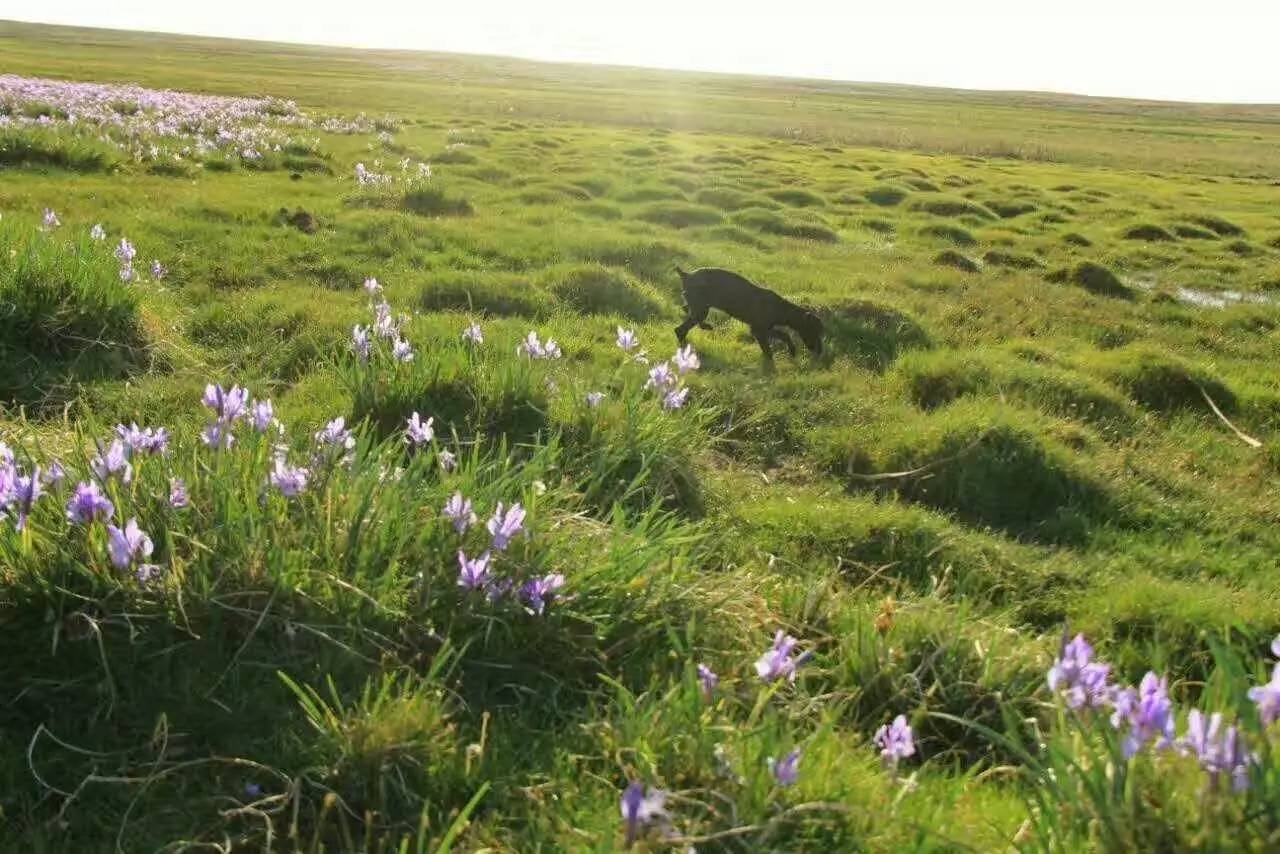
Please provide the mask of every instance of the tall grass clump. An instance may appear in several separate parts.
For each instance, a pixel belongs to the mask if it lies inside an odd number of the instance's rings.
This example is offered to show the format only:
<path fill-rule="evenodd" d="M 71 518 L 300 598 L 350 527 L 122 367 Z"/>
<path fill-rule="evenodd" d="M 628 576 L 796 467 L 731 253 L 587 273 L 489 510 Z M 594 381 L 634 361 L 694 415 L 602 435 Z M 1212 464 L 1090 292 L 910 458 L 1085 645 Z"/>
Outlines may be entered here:
<path fill-rule="evenodd" d="M 564 401 L 557 429 L 521 442 L 508 422 L 494 441 L 463 434 L 467 424 L 423 380 L 472 381 L 473 407 L 516 395 L 532 400 L 558 362 L 554 342 L 485 355 L 482 334 L 470 327 L 457 352 L 429 363 L 397 332 L 343 358 L 357 402 L 381 423 L 334 420 L 301 428 L 281 422 L 271 401 L 236 386 L 209 385 L 203 397 L 206 425 L 198 436 L 133 424 L 106 434 L 89 423 L 59 445 L 70 450 L 54 460 L 33 441 L 5 445 L 4 482 L 19 484 L 0 530 L 11 626 L 25 634 L 56 622 L 77 640 L 97 634 L 97 642 L 47 646 L 25 663 L 48 677 L 6 712 L 6 727 L 32 739 L 32 773 L 9 803 L 21 821 L 39 821 L 41 791 L 67 792 L 64 815 L 123 814 L 129 838 L 162 842 L 178 832 L 166 804 L 180 795 L 217 836 L 253 847 L 283 833 L 300 833 L 312 851 L 416 835 L 439 840 L 497 775 L 513 780 L 525 763 L 545 768 L 554 745 L 533 734 L 568 725 L 591 707 L 602 684 L 639 684 L 666 669 L 671 634 L 724 621 L 706 606 L 710 592 L 695 570 L 702 535 L 668 499 L 661 466 L 682 459 L 681 437 L 702 432 L 645 384 L 646 372 L 623 353 L 610 401 Z M 489 726 L 526 733 L 526 750 L 485 754 Z M 416 387 L 422 411 L 391 421 L 394 393 Z M 163 744 L 169 718 L 195 736 L 190 747 L 171 755 Z M 226 799 L 269 806 L 251 823 L 216 806 Z M 109 775 L 113 783 L 69 795 L 89 774 Z M 132 632 L 99 628 L 136 619 Z M 0 767 L 6 779 L 22 773 L 6 759 Z M 138 752 L 159 726 L 161 741 Z M 686 352 L 681 371 L 697 365 Z"/>
<path fill-rule="evenodd" d="M 118 150 L 87 135 L 60 133 L 52 130 L 10 127 L 0 129 L 0 166 L 21 168 L 38 167 L 61 169 L 76 172 L 90 172 L 111 171 L 122 163 Z"/>
<path fill-rule="evenodd" d="M 0 341 L 0 399 L 34 400 L 38 388 L 68 372 L 86 376 L 112 376 L 122 374 L 140 355 L 145 342 L 136 290 L 122 280 L 109 251 L 85 238 L 71 245 L 48 232 L 26 228 L 17 222 L 0 223 Z"/>

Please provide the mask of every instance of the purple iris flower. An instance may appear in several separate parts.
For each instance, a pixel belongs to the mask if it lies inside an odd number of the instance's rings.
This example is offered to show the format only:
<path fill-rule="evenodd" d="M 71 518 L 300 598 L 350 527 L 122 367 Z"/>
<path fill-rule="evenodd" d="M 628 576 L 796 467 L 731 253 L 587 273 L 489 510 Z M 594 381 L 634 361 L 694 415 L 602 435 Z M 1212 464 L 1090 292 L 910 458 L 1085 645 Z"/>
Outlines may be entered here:
<path fill-rule="evenodd" d="M 250 408 L 250 422 L 254 430 L 259 433 L 264 433 L 274 421 L 274 411 L 272 401 L 268 399 L 255 401 Z"/>
<path fill-rule="evenodd" d="M 117 439 L 104 451 L 99 445 L 99 455 L 91 461 L 90 467 L 99 480 L 105 482 L 114 476 L 118 476 L 123 483 L 129 483 L 132 479 L 132 466 L 129 460 L 124 443 Z"/>
<path fill-rule="evenodd" d="M 616 328 L 616 345 L 625 352 L 629 353 L 636 349 L 639 345 L 639 340 L 634 330 L 626 329 L 620 326 Z"/>
<path fill-rule="evenodd" d="M 145 559 L 151 555 L 153 548 L 153 543 L 146 533 L 139 528 L 136 518 L 131 518 L 123 529 L 109 523 L 107 527 L 109 552 L 112 563 L 119 569 L 127 569 L 140 557 Z"/>
<path fill-rule="evenodd" d="M 640 830 L 655 822 L 665 822 L 668 814 L 665 808 L 665 804 L 668 793 L 664 790 L 653 788 L 646 789 L 645 785 L 638 781 L 632 781 L 621 796 L 620 805 L 621 814 L 624 821 L 626 839 L 625 844 L 628 849 L 633 845 Z"/>
<path fill-rule="evenodd" d="M 310 472 L 307 468 L 290 466 L 283 457 L 276 457 L 273 470 L 268 477 L 272 486 L 276 487 L 285 497 L 290 498 L 296 497 L 305 490 Z"/>
<path fill-rule="evenodd" d="M 1280 635 L 1277 635 L 1272 641 L 1270 647 L 1272 654 L 1278 658 L 1280 658 Z"/>
<path fill-rule="evenodd" d="M 121 424 L 116 426 L 116 434 L 132 453 L 136 453 L 153 455 L 165 453 L 168 448 L 169 434 L 166 428 L 139 428 L 134 422 L 127 426 Z"/>
<path fill-rule="evenodd" d="M 55 211 L 49 208 L 45 208 L 43 214 L 42 223 L 44 230 L 50 230 L 61 225 L 60 221 Z"/>
<path fill-rule="evenodd" d="M 102 491 L 97 481 L 79 483 L 66 506 L 66 516 L 71 523 L 87 524 L 97 520 L 103 520 L 113 517 L 115 507 Z"/>
<path fill-rule="evenodd" d="M 665 393 L 662 402 L 662 408 L 667 411 L 672 411 L 683 407 L 687 399 L 689 392 L 689 387 L 680 386 Z"/>
<path fill-rule="evenodd" d="M 207 384 L 203 398 L 203 404 L 212 410 L 217 418 L 224 422 L 230 423 L 241 418 L 246 414 L 249 401 L 249 391 L 236 385 L 226 390 L 219 384 Z"/>
<path fill-rule="evenodd" d="M 442 469 L 446 472 L 452 472 L 456 468 L 457 462 L 456 455 L 446 449 L 440 449 L 437 453 L 437 459 Z"/>
<path fill-rule="evenodd" d="M 645 387 L 654 389 L 660 392 L 665 392 L 674 388 L 678 382 L 678 377 L 673 371 L 669 362 L 663 362 L 650 369 L 648 380 Z"/>
<path fill-rule="evenodd" d="M 673 361 L 677 371 L 681 375 L 698 370 L 701 364 L 698 356 L 691 345 L 685 345 L 676 351 Z"/>
<path fill-rule="evenodd" d="M 768 757 L 767 762 L 769 768 L 779 785 L 784 787 L 794 785 L 798 780 L 798 766 L 801 756 L 801 751 L 797 749 L 789 753 L 781 760 L 776 760 L 772 757 Z"/>
<path fill-rule="evenodd" d="M 455 492 L 451 498 L 446 502 L 442 511 L 442 515 L 451 521 L 456 532 L 460 534 L 465 532 L 469 526 L 476 522 L 477 518 L 473 510 L 472 501 L 464 498 L 460 492 Z"/>
<path fill-rule="evenodd" d="M 189 504 L 189 499 L 187 489 L 185 483 L 181 478 L 171 478 L 169 503 L 172 508 L 177 509 L 186 508 Z"/>
<path fill-rule="evenodd" d="M 405 441 L 414 446 L 430 443 L 434 439 L 433 422 L 433 417 L 429 417 L 424 423 L 421 419 L 419 414 L 416 410 L 407 421 Z"/>
<path fill-rule="evenodd" d="M 9 501 L 14 512 L 14 529 L 21 532 L 26 526 L 27 520 L 34 505 L 43 494 L 39 466 L 34 466 L 30 475 L 20 475 L 13 478 Z"/>
<path fill-rule="evenodd" d="M 352 347 L 361 361 L 368 361 L 371 353 L 372 342 L 368 328 L 357 324 L 353 326 L 352 335 Z"/>
<path fill-rule="evenodd" d="M 413 361 L 415 355 L 412 347 L 407 340 L 397 337 L 393 340 L 392 351 L 392 355 L 395 360 L 399 362 L 406 363 Z"/>
<path fill-rule="evenodd" d="M 235 440 L 231 424 L 221 421 L 215 421 L 208 424 L 199 436 L 206 446 L 216 450 L 225 450 L 230 448 Z"/>
<path fill-rule="evenodd" d="M 393 318 L 390 305 L 384 300 L 374 306 L 375 316 L 373 326 L 373 333 L 381 338 L 388 339 L 397 338 L 404 323 L 407 318 L 403 314 L 399 320 Z"/>
<path fill-rule="evenodd" d="M 483 343 L 484 339 L 481 327 L 472 321 L 464 330 L 461 336 L 463 340 L 472 345 L 478 345 Z"/>
<path fill-rule="evenodd" d="M 789 682 L 794 683 L 797 669 L 811 657 L 811 652 L 806 652 L 798 656 L 793 656 L 798 640 L 780 630 L 776 632 L 772 647 L 768 650 L 756 661 L 755 666 L 759 678 L 766 683 L 772 682 L 785 677 Z"/>
<path fill-rule="evenodd" d="M 556 573 L 547 575 L 541 578 L 532 579 L 524 584 L 519 593 L 526 603 L 535 613 L 540 615 L 544 613 L 547 605 L 553 600 L 557 592 L 564 586 L 565 580 L 563 575 Z"/>
<path fill-rule="evenodd" d="M 114 252 L 115 256 L 120 263 L 125 266 L 130 265 L 136 255 L 136 250 L 132 243 L 126 238 L 122 237 Z"/>
<path fill-rule="evenodd" d="M 699 663 L 697 666 L 697 674 L 703 695 L 705 699 L 710 700 L 719 682 L 719 676 L 706 665 Z"/>
<path fill-rule="evenodd" d="M 59 487 L 66 478 L 66 472 L 60 461 L 54 459 L 49 465 L 42 475 L 43 484 L 54 489 Z"/>
<path fill-rule="evenodd" d="M 904 715 L 898 715 L 889 726 L 882 725 L 873 736 L 873 743 L 879 748 L 884 763 L 896 766 L 899 760 L 912 756 L 915 752 L 912 730 Z"/>
<path fill-rule="evenodd" d="M 153 259 L 150 269 L 150 273 L 153 280 L 158 281 L 164 279 L 168 273 L 168 269 L 157 259 Z"/>
<path fill-rule="evenodd" d="M 473 559 L 468 559 L 463 550 L 458 550 L 458 561 L 460 568 L 458 580 L 458 585 L 468 590 L 475 590 L 484 588 L 489 581 L 489 571 L 490 553 L 486 551 L 478 557 Z"/>
<path fill-rule="evenodd" d="M 1109 702 L 1115 689 L 1107 682 L 1111 666 L 1104 663 L 1092 661 L 1093 650 L 1081 633 L 1073 639 L 1063 644 L 1060 654 L 1049 671 L 1047 679 L 1048 687 L 1055 692 L 1065 692 L 1067 706 L 1072 709 L 1101 707 Z"/>
<path fill-rule="evenodd" d="M 1280 663 L 1274 667 L 1270 682 L 1251 688 L 1248 693 L 1249 699 L 1254 702 L 1263 725 L 1268 726 L 1280 719 Z"/>
<path fill-rule="evenodd" d="M 1147 672 L 1138 689 L 1127 688 L 1116 691 L 1113 698 L 1114 713 L 1111 718 L 1112 727 L 1126 732 L 1122 746 L 1125 757 L 1132 758 L 1147 744 L 1155 739 L 1158 750 L 1172 745 L 1175 732 L 1175 719 L 1173 705 L 1167 693 L 1167 680 L 1156 676 L 1154 672 Z"/>
<path fill-rule="evenodd" d="M 355 447 L 355 439 L 351 430 L 346 428 L 344 417 L 340 416 L 327 423 L 325 428 L 315 433 L 314 437 L 316 442 L 322 445 L 328 445 L 346 450 L 350 450 Z"/>
<path fill-rule="evenodd" d="M 381 285 L 375 277 L 367 277 L 363 283 L 363 288 L 371 297 L 377 295 L 382 292 L 383 289 Z"/>
<path fill-rule="evenodd" d="M 594 391 L 587 394 L 585 399 L 589 407 L 594 408 L 598 407 L 605 397 L 604 393 L 596 391 Z"/>
<path fill-rule="evenodd" d="M 101 241 L 105 239 L 106 233 L 101 224 L 99 223 L 93 226 L 90 231 L 90 238 L 95 241 Z"/>
<path fill-rule="evenodd" d="M 1215 785 L 1223 775 L 1230 775 L 1234 790 L 1241 791 L 1249 787 L 1249 765 L 1257 762 L 1257 756 L 1247 751 L 1243 738 L 1235 725 L 1222 730 L 1222 714 L 1214 713 L 1207 718 L 1198 710 L 1191 710 L 1187 720 L 1187 733 L 1180 743 L 1183 753 L 1196 755 L 1202 767 L 1209 775 L 1211 785 Z"/>
<path fill-rule="evenodd" d="M 504 504 L 499 501 L 492 516 L 487 523 L 487 529 L 493 538 L 493 548 L 501 551 L 506 549 L 511 539 L 522 530 L 525 516 L 525 512 L 520 503 L 516 503 L 504 512 Z"/>

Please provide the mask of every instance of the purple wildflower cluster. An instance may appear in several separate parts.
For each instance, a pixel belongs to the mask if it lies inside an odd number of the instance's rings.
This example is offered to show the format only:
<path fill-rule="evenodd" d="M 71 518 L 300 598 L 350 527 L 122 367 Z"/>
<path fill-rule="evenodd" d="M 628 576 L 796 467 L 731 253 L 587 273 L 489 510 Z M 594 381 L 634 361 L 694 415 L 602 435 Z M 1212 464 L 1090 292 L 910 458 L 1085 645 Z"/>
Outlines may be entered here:
<path fill-rule="evenodd" d="M 267 152 L 308 145 L 295 133 L 318 127 L 293 102 L 266 98 L 237 98 L 164 90 L 154 90 L 132 85 L 59 81 L 0 74 L 0 127 L 98 140 L 115 148 L 139 163 L 199 161 L 212 158 L 258 160 Z"/>
<path fill-rule="evenodd" d="M 670 813 L 664 808 L 669 793 L 661 789 L 647 788 L 641 782 L 631 781 L 620 798 L 627 847 L 631 846 L 641 831 L 650 826 L 660 826 L 666 835 L 670 834 Z M 754 663 L 757 678 L 766 685 L 782 682 L 794 684 L 798 669 L 812 657 L 811 651 L 798 652 L 799 640 L 779 629 L 775 634 L 772 644 Z M 885 763 L 896 774 L 898 762 L 914 755 L 916 751 L 912 731 L 905 716 L 899 715 L 888 725 L 880 727 L 872 739 Z M 799 783 L 802 749 L 795 748 L 780 757 L 766 756 L 765 764 L 777 787 L 786 788 Z M 720 677 L 706 663 L 697 663 L 695 670 L 696 680 L 703 699 L 710 704 L 720 683 Z M 716 754 L 721 774 L 736 779 L 732 767 L 722 747 L 718 745 Z"/>
<path fill-rule="evenodd" d="M 543 359 L 548 360 L 561 358 L 562 352 L 557 342 L 549 337 L 545 342 L 540 341 L 536 331 L 531 330 L 517 348 L 517 354 L 532 359 Z"/>
<path fill-rule="evenodd" d="M 413 361 L 416 355 L 412 346 L 401 334 L 409 319 L 406 314 L 394 315 L 390 304 L 382 297 L 383 287 L 374 277 L 368 277 L 362 285 L 371 298 L 372 321 L 367 325 L 356 324 L 352 330 L 352 350 L 363 364 L 385 349 L 378 342 L 387 342 L 391 359 L 399 364 Z"/>
<path fill-rule="evenodd" d="M 565 583 L 564 575 L 557 573 L 529 578 L 518 586 L 515 578 L 498 578 L 492 570 L 499 553 L 505 552 L 516 537 L 527 532 L 525 525 L 526 512 L 520 503 L 509 505 L 499 501 L 484 526 L 490 538 L 489 544 L 478 557 L 469 557 L 464 549 L 458 548 L 457 555 L 459 567 L 458 586 L 465 590 L 485 593 L 491 601 L 498 601 L 514 590 L 517 598 L 530 613 L 541 616 L 558 596 Z M 461 538 L 479 521 L 472 502 L 456 491 L 446 502 L 441 513 Z"/>
<path fill-rule="evenodd" d="M 431 166 L 427 163 L 419 161 L 415 162 L 406 157 L 399 161 L 399 175 L 381 171 L 384 167 L 380 159 L 372 160 L 372 170 L 362 162 L 355 163 L 354 175 L 357 186 L 363 189 L 372 189 L 385 188 L 400 184 L 402 189 L 413 189 L 414 186 L 430 181 L 432 174 Z M 388 134 L 384 142 L 390 142 L 391 138 Z"/>
<path fill-rule="evenodd" d="M 690 389 L 683 384 L 682 377 L 699 369 L 701 365 L 699 357 L 690 344 L 678 349 L 671 360 L 662 362 L 650 368 L 645 388 L 652 390 L 659 396 L 663 410 L 670 411 L 682 408 L 686 403 Z M 633 330 L 617 327 L 616 345 L 635 361 L 646 365 L 648 361 L 643 351 L 639 351 L 639 341 Z"/>
<path fill-rule="evenodd" d="M 11 518 L 15 530 L 22 531 L 26 528 L 27 519 L 36 503 L 45 492 L 44 487 L 50 482 L 47 476 L 43 477 L 38 465 L 32 465 L 30 471 L 25 473 L 16 462 L 14 453 L 4 442 L 0 442 L 0 519 Z"/>
<path fill-rule="evenodd" d="M 137 457 L 162 455 L 167 451 L 168 433 L 164 428 L 144 429 L 133 424 L 116 426 L 117 437 L 107 445 L 99 442 L 98 453 L 90 462 L 91 479 L 79 482 L 65 499 L 65 519 L 71 525 L 88 527 L 100 522 L 105 525 L 108 559 L 117 570 L 132 570 L 141 582 L 155 579 L 162 569 L 157 565 L 146 563 L 154 548 L 152 540 L 133 517 L 120 527 L 114 523 L 116 507 L 108 494 L 114 483 L 127 484 L 133 479 L 134 468 L 131 460 Z M 34 463 L 25 473 L 11 447 L 0 441 L 0 518 L 11 518 L 15 531 L 25 531 L 29 517 L 42 498 L 61 491 L 67 474 L 59 461 L 53 459 L 44 470 Z M 184 490 L 180 497 L 186 503 Z"/>
<path fill-rule="evenodd" d="M 1257 754 L 1249 750 L 1238 725 L 1224 726 L 1222 713 L 1207 714 L 1196 708 L 1187 714 L 1185 734 L 1179 739 L 1176 734 L 1176 711 L 1168 692 L 1167 679 L 1152 672 L 1146 673 L 1137 688 L 1109 683 L 1110 665 L 1094 660 L 1094 651 L 1081 634 L 1068 641 L 1064 638 L 1060 653 L 1048 673 L 1048 688 L 1063 697 L 1068 709 L 1085 713 L 1106 707 L 1111 707 L 1110 724 L 1121 736 L 1121 750 L 1126 759 L 1133 758 L 1149 746 L 1158 751 L 1174 748 L 1181 754 L 1195 756 L 1208 776 L 1210 785 L 1215 787 L 1220 779 L 1230 777 L 1234 790 L 1239 791 L 1249 787 L 1249 768 L 1258 762 Z M 1269 683 L 1250 689 L 1248 697 L 1255 703 L 1264 728 L 1280 717 L 1280 664 Z M 1280 637 L 1273 644 L 1273 650 L 1280 657 Z"/>
<path fill-rule="evenodd" d="M 797 669 L 812 657 L 812 653 L 807 651 L 798 655 L 795 651 L 799 641 L 779 629 L 776 634 L 771 648 L 765 651 L 755 663 L 756 672 L 760 679 L 767 683 L 783 679 L 793 684 L 796 677 Z"/>

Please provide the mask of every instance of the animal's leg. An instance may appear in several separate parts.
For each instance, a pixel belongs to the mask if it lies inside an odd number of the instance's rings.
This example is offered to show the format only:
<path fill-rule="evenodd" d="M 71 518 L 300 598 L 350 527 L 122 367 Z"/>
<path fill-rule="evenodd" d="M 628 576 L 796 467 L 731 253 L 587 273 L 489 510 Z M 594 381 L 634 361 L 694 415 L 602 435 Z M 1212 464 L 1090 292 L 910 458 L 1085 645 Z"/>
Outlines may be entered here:
<path fill-rule="evenodd" d="M 763 327 L 752 327 L 751 331 L 762 351 L 763 356 L 767 364 L 772 364 L 773 359 L 770 341 L 771 333 L 770 329 Z"/>
<path fill-rule="evenodd" d="M 710 308 L 706 306 L 686 305 L 686 316 L 682 323 L 675 328 L 675 333 L 680 347 L 685 345 L 688 332 L 695 326 L 706 328 L 704 322 Z"/>
<path fill-rule="evenodd" d="M 770 330 L 771 335 L 781 341 L 788 351 L 790 356 L 794 358 L 797 354 L 797 350 L 794 341 L 787 332 L 779 328 L 775 327 Z"/>

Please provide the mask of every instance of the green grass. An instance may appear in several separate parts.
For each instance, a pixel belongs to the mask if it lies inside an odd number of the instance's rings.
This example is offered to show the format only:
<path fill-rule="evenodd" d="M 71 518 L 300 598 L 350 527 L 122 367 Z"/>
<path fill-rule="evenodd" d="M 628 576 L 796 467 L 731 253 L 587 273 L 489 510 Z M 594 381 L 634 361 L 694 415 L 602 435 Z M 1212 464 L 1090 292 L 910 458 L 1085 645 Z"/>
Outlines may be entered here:
<path fill-rule="evenodd" d="M 0 135 L 0 437 L 23 467 L 58 456 L 77 480 L 118 421 L 173 429 L 170 455 L 134 459 L 134 478 L 110 485 L 112 501 L 153 536 L 161 578 L 148 586 L 109 566 L 103 528 L 68 527 L 63 507 L 74 482 L 50 488 L 22 534 L 1 518 L 0 847 L 36 851 L 231 845 L 248 850 L 618 850 L 618 795 L 632 778 L 672 791 L 673 832 L 699 850 L 1165 850 L 1275 847 L 1280 782 L 1270 753 L 1247 796 L 1206 790 L 1193 760 L 1167 753 L 1124 763 L 1104 715 L 1068 717 L 1044 685 L 1065 624 L 1087 633 L 1122 682 L 1166 672 L 1181 716 L 1193 706 L 1239 714 L 1261 750 L 1244 689 L 1265 679 L 1267 642 L 1280 629 L 1277 351 L 1280 267 L 1280 114 L 1273 108 L 1151 104 L 553 65 L 462 56 L 328 49 L 0 24 L 6 72 L 292 99 L 314 116 L 373 116 L 367 133 L 310 132 L 257 164 L 219 157 L 162 169 L 92 140 L 45 130 Z M 780 355 L 769 372 L 744 326 L 717 312 L 689 337 L 702 359 L 685 410 L 663 412 L 645 372 L 673 352 L 681 301 L 675 267 L 729 267 L 816 310 L 827 328 L 822 357 Z M 496 572 L 521 579 L 563 573 L 564 593 L 542 616 L 458 588 L 456 551 L 486 548 L 482 526 L 458 536 L 440 512 L 455 490 L 473 500 L 482 524 L 497 502 L 523 501 L 531 534 L 495 559 Z M 239 428 L 236 448 L 216 454 L 201 445 L 203 387 L 237 382 L 274 401 L 283 436 Z M 352 356 L 351 328 L 371 320 L 364 278 L 376 275 L 416 354 L 409 364 Z M 815 654 L 794 685 L 761 685 L 751 665 L 781 628 Z M 312 433 L 341 414 L 360 435 L 350 466 L 311 463 Z M 899 713 L 915 726 L 919 753 L 891 773 L 869 739 Z M 167 279 L 121 284 L 111 249 L 122 235 L 171 269 Z M 314 475 L 296 501 L 266 485 L 277 444 Z M 432 163 L 432 177 L 357 188 L 354 164 L 397 175 L 401 158 Z M 434 450 L 412 451 L 401 430 L 411 412 L 435 418 Z M 562 359 L 529 361 L 515 350 L 531 329 L 560 343 Z M 765 760 L 803 750 L 797 786 L 775 786 Z M 1185 292 L 1237 291 L 1260 301 L 1217 308 L 1185 301 Z M 635 327 L 649 367 L 616 349 L 616 326 Z M 167 501 L 171 476 L 186 479 L 192 506 L 175 511 Z M 711 700 L 698 690 L 698 662 L 722 676 Z M 1262 449 L 1245 444 L 1211 411 L 1206 396 Z M 459 335 L 474 320 L 486 341 L 473 349 Z M 39 230 L 47 206 L 63 225 Z"/>

